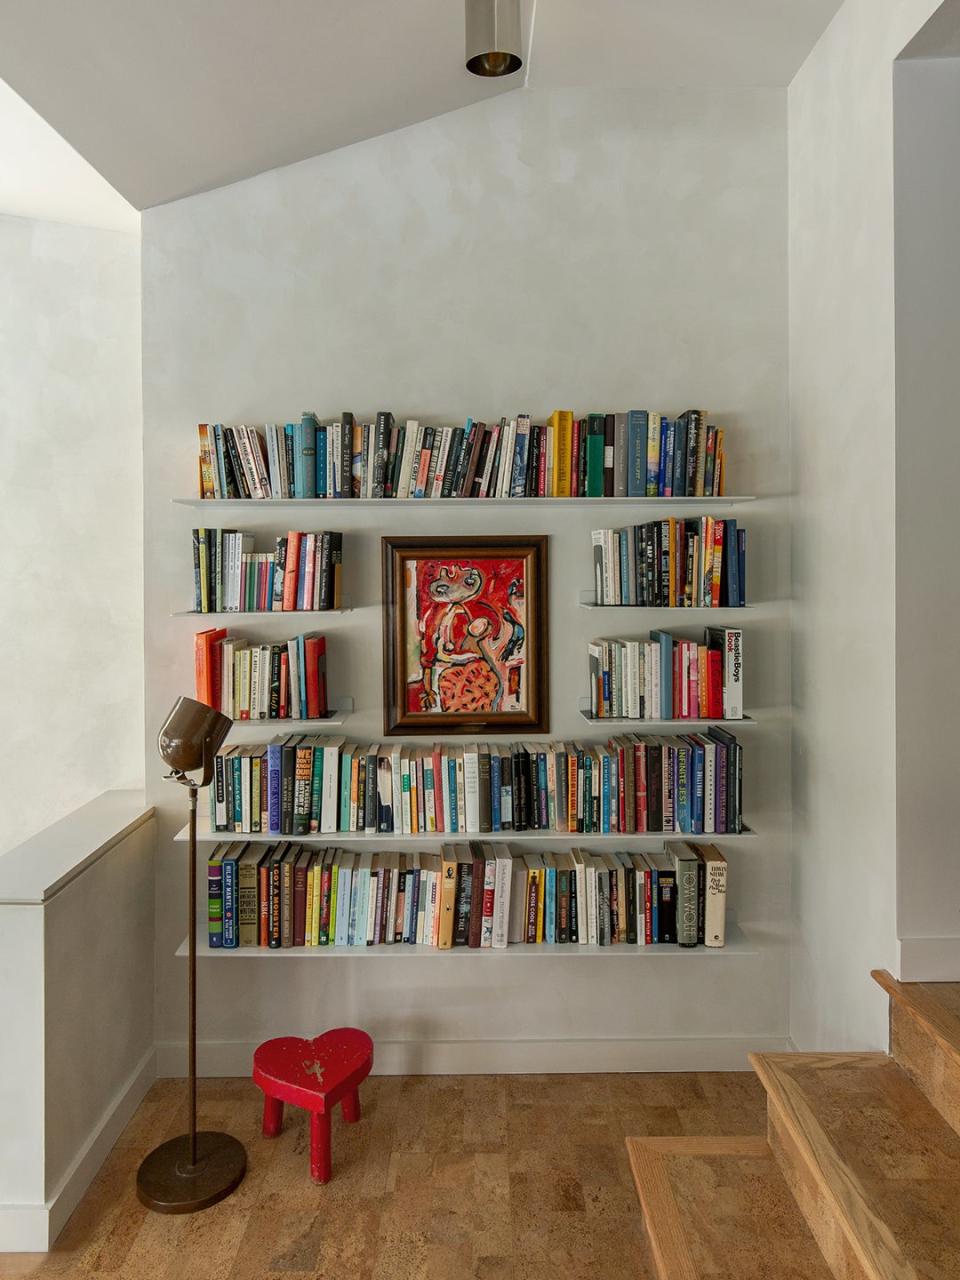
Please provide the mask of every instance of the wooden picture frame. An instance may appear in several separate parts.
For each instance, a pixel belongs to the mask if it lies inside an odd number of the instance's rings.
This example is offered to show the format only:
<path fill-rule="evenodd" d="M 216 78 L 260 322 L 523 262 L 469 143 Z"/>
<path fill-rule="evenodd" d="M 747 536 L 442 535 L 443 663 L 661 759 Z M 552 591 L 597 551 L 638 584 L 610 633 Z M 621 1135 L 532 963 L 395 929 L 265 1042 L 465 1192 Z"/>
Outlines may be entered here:
<path fill-rule="evenodd" d="M 547 542 L 546 535 L 381 538 L 383 589 L 384 735 L 447 735 L 549 732 Z"/>

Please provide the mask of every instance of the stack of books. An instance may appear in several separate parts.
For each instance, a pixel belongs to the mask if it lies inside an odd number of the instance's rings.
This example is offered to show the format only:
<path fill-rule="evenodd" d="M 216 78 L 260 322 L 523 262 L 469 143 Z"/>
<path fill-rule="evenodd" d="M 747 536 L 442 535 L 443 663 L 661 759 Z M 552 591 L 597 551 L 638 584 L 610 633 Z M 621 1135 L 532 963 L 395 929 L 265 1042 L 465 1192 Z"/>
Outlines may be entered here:
<path fill-rule="evenodd" d="M 589 414 L 578 418 L 570 410 L 557 410 L 541 425 L 524 414 L 490 424 L 467 419 L 463 426 L 426 426 L 413 419 L 399 425 L 389 411 L 378 412 L 375 423 L 356 422 L 352 413 L 343 413 L 338 421 L 321 422 L 313 412 L 304 413 L 298 423 L 250 425 L 199 424 L 199 477 L 201 498 L 342 498 L 719 497 L 725 493 L 724 429 L 707 424 L 704 410 L 688 410 L 675 419 L 650 410 Z"/>
<path fill-rule="evenodd" d="M 195 609 L 196 613 L 251 612 L 340 609 L 341 605 L 342 533 L 333 531 L 307 532 L 293 531 L 276 538 L 272 552 L 257 552 L 254 548 L 254 535 L 233 530 L 199 528 L 192 530 L 194 571 Z"/>
<path fill-rule="evenodd" d="M 279 736 L 270 743 L 227 747 L 217 755 L 211 796 L 211 829 L 218 832 L 287 834 L 354 832 L 393 834 L 558 831 L 603 834 L 661 832 L 684 834 L 736 834 L 742 831 L 742 749 L 735 737 L 717 726 L 702 733 L 660 738 L 623 734 L 598 747 L 579 742 L 454 745 L 436 742 L 432 747 L 351 743 L 340 737 Z"/>
<path fill-rule="evenodd" d="M 229 634 L 223 629 L 211 629 L 195 634 L 196 698 L 234 720 L 322 719 L 329 715 L 326 666 L 326 638 L 320 633 L 302 634 L 280 643 L 260 644 Z"/>
<path fill-rule="evenodd" d="M 659 720 L 712 719 L 738 720 L 743 718 L 743 631 L 737 628 L 705 628 L 702 642 L 674 637 L 666 631 L 651 631 L 649 641 L 622 639 L 598 639 L 588 645 L 591 717 Z"/>
<path fill-rule="evenodd" d="M 746 530 L 737 527 L 737 521 L 706 516 L 692 519 L 663 519 L 628 528 L 594 530 L 592 534 L 595 598 L 597 605 L 628 605 L 646 607 L 744 607 L 746 589 Z"/>
<path fill-rule="evenodd" d="M 511 944 L 724 946 L 728 863 L 711 844 L 671 844 L 661 853 L 592 852 L 584 849 L 522 854 L 486 843 L 444 844 L 439 853 L 351 852 L 338 848 L 312 849 L 287 841 L 262 847 L 241 841 L 216 845 L 208 861 L 210 947 L 261 947 L 273 948 L 409 944 L 437 948 L 503 948 Z"/>

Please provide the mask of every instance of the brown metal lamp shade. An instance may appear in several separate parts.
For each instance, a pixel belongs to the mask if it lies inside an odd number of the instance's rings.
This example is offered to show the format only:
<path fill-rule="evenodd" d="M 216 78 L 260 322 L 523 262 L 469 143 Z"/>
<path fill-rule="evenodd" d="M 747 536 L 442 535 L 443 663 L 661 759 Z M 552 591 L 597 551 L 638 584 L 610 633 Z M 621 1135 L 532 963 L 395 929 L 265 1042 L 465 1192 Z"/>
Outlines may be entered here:
<path fill-rule="evenodd" d="M 161 758 L 170 768 L 177 780 L 200 787 L 208 786 L 212 778 L 215 757 L 231 727 L 231 721 L 214 708 L 188 697 L 180 697 L 159 732 L 158 747 Z M 192 780 L 186 776 L 199 772 L 201 777 Z"/>
<path fill-rule="evenodd" d="M 198 788 L 208 786 L 212 778 L 215 758 L 231 726 L 230 720 L 214 709 L 191 698 L 180 697 L 159 732 L 158 745 L 160 756 L 170 769 L 169 777 L 189 787 L 188 919 L 188 1106 L 189 1132 L 164 1142 L 144 1159 L 137 1173 L 137 1194 L 141 1202 L 153 1211 L 170 1214 L 191 1213 L 211 1206 L 229 1195 L 242 1180 L 247 1166 L 244 1145 L 226 1133 L 197 1130 L 197 1069 L 196 1050 L 197 1008 L 196 933 L 197 894 L 197 842 L 196 819 Z"/>

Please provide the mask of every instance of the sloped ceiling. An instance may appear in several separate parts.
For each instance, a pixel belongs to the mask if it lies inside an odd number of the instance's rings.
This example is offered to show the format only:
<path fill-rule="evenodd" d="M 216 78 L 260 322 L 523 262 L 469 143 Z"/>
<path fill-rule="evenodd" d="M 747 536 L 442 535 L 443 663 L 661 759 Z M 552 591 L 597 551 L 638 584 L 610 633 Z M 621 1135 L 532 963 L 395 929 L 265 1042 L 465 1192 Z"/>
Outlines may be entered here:
<path fill-rule="evenodd" d="M 692 84 L 713 87 L 787 84 L 841 0 L 522 0 L 527 68 L 502 82 L 477 79 L 463 69 L 463 0 L 92 0 L 6 0 L 0 7 L 0 76 L 139 210 L 343 146 L 518 88 L 579 85 Z"/>

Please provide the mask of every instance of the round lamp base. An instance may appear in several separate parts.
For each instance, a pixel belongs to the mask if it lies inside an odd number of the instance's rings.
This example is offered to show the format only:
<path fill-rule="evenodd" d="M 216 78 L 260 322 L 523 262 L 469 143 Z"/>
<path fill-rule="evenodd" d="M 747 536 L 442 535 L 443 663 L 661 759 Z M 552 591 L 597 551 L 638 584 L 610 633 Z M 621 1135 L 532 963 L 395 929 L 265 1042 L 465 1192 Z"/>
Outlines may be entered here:
<path fill-rule="evenodd" d="M 137 1195 L 142 1204 L 155 1212 L 171 1214 L 191 1213 L 210 1207 L 229 1195 L 243 1179 L 246 1168 L 246 1152 L 242 1144 L 230 1135 L 209 1131 L 197 1132 L 197 1165 L 190 1166 L 190 1136 L 182 1135 L 164 1143 L 152 1151 L 141 1163 L 137 1176 Z"/>

